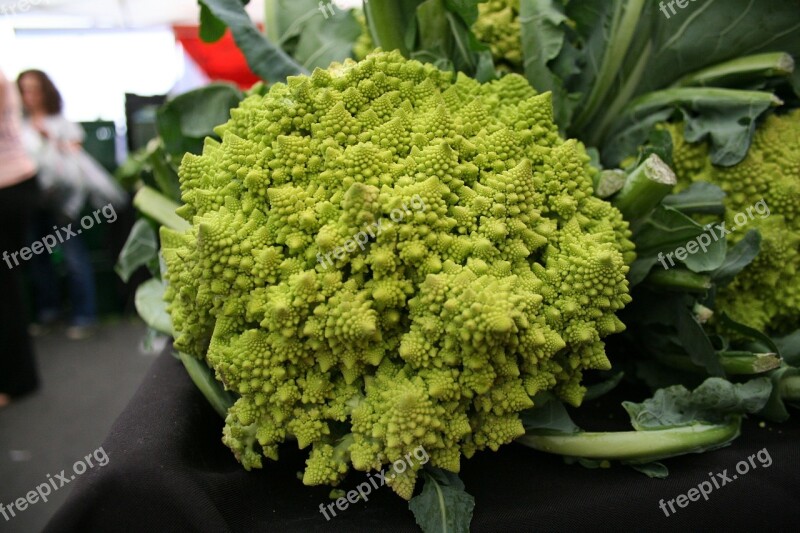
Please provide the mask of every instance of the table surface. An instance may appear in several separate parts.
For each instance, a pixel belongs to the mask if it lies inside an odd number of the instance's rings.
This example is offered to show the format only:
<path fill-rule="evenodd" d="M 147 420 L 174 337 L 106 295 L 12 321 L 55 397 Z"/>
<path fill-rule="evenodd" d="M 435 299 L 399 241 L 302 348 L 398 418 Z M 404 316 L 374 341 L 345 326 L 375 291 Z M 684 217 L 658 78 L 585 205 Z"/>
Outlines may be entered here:
<path fill-rule="evenodd" d="M 106 466 L 90 470 L 76 481 L 71 496 L 49 524 L 46 531 L 273 531 L 410 532 L 419 531 L 406 503 L 386 487 L 373 492 L 367 502 L 359 502 L 326 521 L 318 507 L 328 502 L 329 488 L 303 486 L 296 476 L 303 467 L 306 453 L 287 443 L 281 450 L 280 462 L 267 461 L 264 470 L 245 472 L 220 440 L 223 423 L 195 388 L 178 360 L 166 353 L 155 362 L 134 398 L 114 425 L 103 446 L 110 460 Z M 730 446 L 707 454 L 693 454 L 665 461 L 671 475 L 665 480 L 651 479 L 625 466 L 594 470 L 564 463 L 563 459 L 513 444 L 493 453 L 488 450 L 462 462 L 461 478 L 476 501 L 472 532 L 556 531 L 671 530 L 678 528 L 796 530 L 800 515 L 800 412 L 790 423 L 759 426 L 757 419 L 745 420 L 742 436 Z M 660 500 L 676 499 L 712 476 L 720 480 L 726 475 L 732 479 L 710 493 L 707 500 L 691 501 L 668 516 L 659 507 Z M 759 452 L 772 463 L 755 458 L 746 475 L 736 475 L 736 464 Z M 340 487 L 349 491 L 366 479 L 364 473 L 353 472 Z M 608 417 L 609 405 L 595 404 L 581 409 L 582 416 L 591 417 L 593 408 Z M 615 423 L 621 424 L 626 417 L 621 407 Z M 612 396 L 602 401 L 618 403 Z"/>

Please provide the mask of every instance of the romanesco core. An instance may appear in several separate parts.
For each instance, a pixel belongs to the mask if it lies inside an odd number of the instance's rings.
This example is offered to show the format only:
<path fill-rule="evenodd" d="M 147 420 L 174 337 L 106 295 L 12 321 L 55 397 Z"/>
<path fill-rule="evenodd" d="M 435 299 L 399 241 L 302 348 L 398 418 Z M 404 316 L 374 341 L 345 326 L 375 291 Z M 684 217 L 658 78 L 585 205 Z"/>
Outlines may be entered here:
<path fill-rule="evenodd" d="M 167 266 L 167 298 L 176 333 L 175 348 L 206 360 L 226 387 L 241 396 L 228 413 L 223 439 L 246 468 L 261 467 L 263 456 L 276 460 L 280 443 L 291 437 L 310 452 L 303 482 L 335 485 L 351 470 L 377 469 L 423 446 L 432 465 L 458 472 L 461 458 L 487 448 L 494 450 L 524 434 L 518 413 L 532 406 L 535 394 L 549 389 L 574 406 L 583 400 L 582 371 L 609 368 L 602 338 L 625 328 L 614 314 L 630 301 L 625 275 L 634 255 L 627 224 L 615 208 L 592 195 L 592 167 L 581 143 L 561 140 L 552 119 L 551 94 L 536 94 L 523 78 L 513 74 L 486 85 L 380 50 L 358 63 L 351 61 L 273 85 L 266 95 L 250 95 L 217 130 L 223 142 L 207 139 L 202 156 L 186 155 L 180 173 L 184 204 L 178 213 L 193 224 L 184 234 L 162 228 L 163 251 Z M 368 224 L 383 226 L 361 249 L 332 256 Z M 419 464 L 390 483 L 398 494 L 410 499 Z"/>
<path fill-rule="evenodd" d="M 689 144 L 683 137 L 683 124 L 670 124 L 665 126 L 673 136 L 675 169 L 679 179 L 684 185 L 697 181 L 709 182 L 720 186 L 726 193 L 726 220 L 728 229 L 736 227 L 735 215 L 752 213 L 754 206 L 761 212 L 747 217 L 746 225 L 728 235 L 728 243 L 732 246 L 742 239 L 749 229 L 758 229 L 762 238 L 760 252 L 753 262 L 738 275 L 731 284 L 721 289 L 717 298 L 717 308 L 726 311 L 733 319 L 763 331 L 782 333 L 793 331 L 800 322 L 800 193 L 800 110 L 795 110 L 785 115 L 771 115 L 757 129 L 751 146 L 745 159 L 733 167 L 717 167 L 711 164 L 706 144 Z M 758 203 L 763 200 L 768 208 L 768 214 Z"/>

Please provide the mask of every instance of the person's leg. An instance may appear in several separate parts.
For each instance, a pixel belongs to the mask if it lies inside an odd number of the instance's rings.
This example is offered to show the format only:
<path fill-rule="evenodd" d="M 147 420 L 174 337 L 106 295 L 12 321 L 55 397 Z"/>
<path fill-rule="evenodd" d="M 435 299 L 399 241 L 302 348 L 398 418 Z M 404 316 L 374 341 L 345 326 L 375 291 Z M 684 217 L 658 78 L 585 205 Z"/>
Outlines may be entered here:
<path fill-rule="evenodd" d="M 4 400 L 31 392 L 38 387 L 38 375 L 35 363 L 32 344 L 27 331 L 27 313 L 23 291 L 22 263 L 18 266 L 12 261 L 12 269 L 4 261 L 0 266 L 0 312 L 0 394 L 6 395 Z M 27 245 L 26 241 L 28 220 L 38 191 L 34 180 L 27 180 L 21 184 L 0 190 L 0 255 L 4 251 L 11 255 Z"/>
<path fill-rule="evenodd" d="M 55 322 L 58 318 L 61 308 L 60 285 L 58 276 L 52 262 L 53 258 L 50 254 L 43 253 L 32 257 L 30 261 L 30 271 L 34 289 L 35 315 L 38 322 L 43 326 Z M 31 229 L 28 233 L 28 244 L 32 243 L 54 233 L 52 219 L 45 210 L 38 210 L 34 216 L 31 225 Z"/>
<path fill-rule="evenodd" d="M 96 320 L 96 294 L 94 275 L 89 252 L 81 236 L 73 236 L 62 245 L 68 276 L 72 314 L 71 322 L 72 326 L 84 327 L 93 325 Z"/>

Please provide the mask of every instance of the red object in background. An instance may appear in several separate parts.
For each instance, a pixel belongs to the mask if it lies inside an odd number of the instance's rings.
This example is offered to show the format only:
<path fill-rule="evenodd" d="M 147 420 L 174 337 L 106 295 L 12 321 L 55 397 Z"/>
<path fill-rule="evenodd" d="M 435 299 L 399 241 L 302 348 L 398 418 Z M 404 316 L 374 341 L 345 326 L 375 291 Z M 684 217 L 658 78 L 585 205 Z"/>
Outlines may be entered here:
<path fill-rule="evenodd" d="M 211 80 L 218 81 L 231 81 L 246 90 L 261 79 L 251 71 L 247 64 L 244 56 L 235 43 L 229 29 L 219 41 L 213 43 L 206 43 L 199 38 L 199 28 L 195 26 L 174 26 L 173 30 L 178 41 L 189 55 Z"/>

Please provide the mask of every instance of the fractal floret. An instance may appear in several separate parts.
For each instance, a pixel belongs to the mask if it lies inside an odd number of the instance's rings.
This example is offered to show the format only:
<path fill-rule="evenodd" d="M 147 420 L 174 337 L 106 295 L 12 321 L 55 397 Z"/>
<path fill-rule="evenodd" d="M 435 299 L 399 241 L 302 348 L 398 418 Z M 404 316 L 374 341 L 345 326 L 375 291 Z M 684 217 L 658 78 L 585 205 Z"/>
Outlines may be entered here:
<path fill-rule="evenodd" d="M 227 415 L 223 439 L 246 468 L 261 467 L 263 457 L 278 459 L 279 446 L 290 439 L 309 451 L 304 483 L 337 485 L 351 469 L 376 470 L 423 447 L 431 464 L 457 473 L 461 458 L 487 448 L 494 450 L 524 434 L 518 413 L 532 407 L 535 395 L 548 390 L 574 406 L 583 401 L 582 371 L 609 368 L 602 338 L 625 328 L 614 314 L 630 301 L 625 273 L 635 256 L 627 225 L 615 207 L 593 196 L 590 160 L 580 142 L 561 139 L 553 123 L 550 93 L 538 94 L 517 74 L 486 84 L 390 53 L 376 51 L 360 62 L 348 61 L 273 85 L 265 95 L 250 95 L 217 130 L 222 142 L 207 139 L 202 156 L 186 155 L 179 172 L 184 204 L 178 213 L 192 224 L 184 234 L 162 228 L 163 251 L 167 266 L 167 298 L 176 334 L 175 348 L 205 360 L 225 387 L 240 396 Z M 388 482 L 402 496 L 410 499 L 419 464 Z"/>
<path fill-rule="evenodd" d="M 800 109 L 784 115 L 772 115 L 758 127 L 746 158 L 733 167 L 717 167 L 711 164 L 706 144 L 688 144 L 684 138 L 682 124 L 667 125 L 675 142 L 675 171 L 684 185 L 693 181 L 704 181 L 719 185 L 727 194 L 725 201 L 727 229 L 735 229 L 727 236 L 730 244 L 738 243 L 750 229 L 757 229 L 761 235 L 761 249 L 755 260 L 740 273 L 731 284 L 721 290 L 717 299 L 717 307 L 724 310 L 736 320 L 758 329 L 781 333 L 795 330 L 800 318 L 800 196 Z"/>
<path fill-rule="evenodd" d="M 520 0 L 489 0 L 478 5 L 480 15 L 472 28 L 476 36 L 480 41 L 488 44 L 495 61 L 501 69 L 520 72 L 523 66 L 523 59 L 520 20 Z"/>

